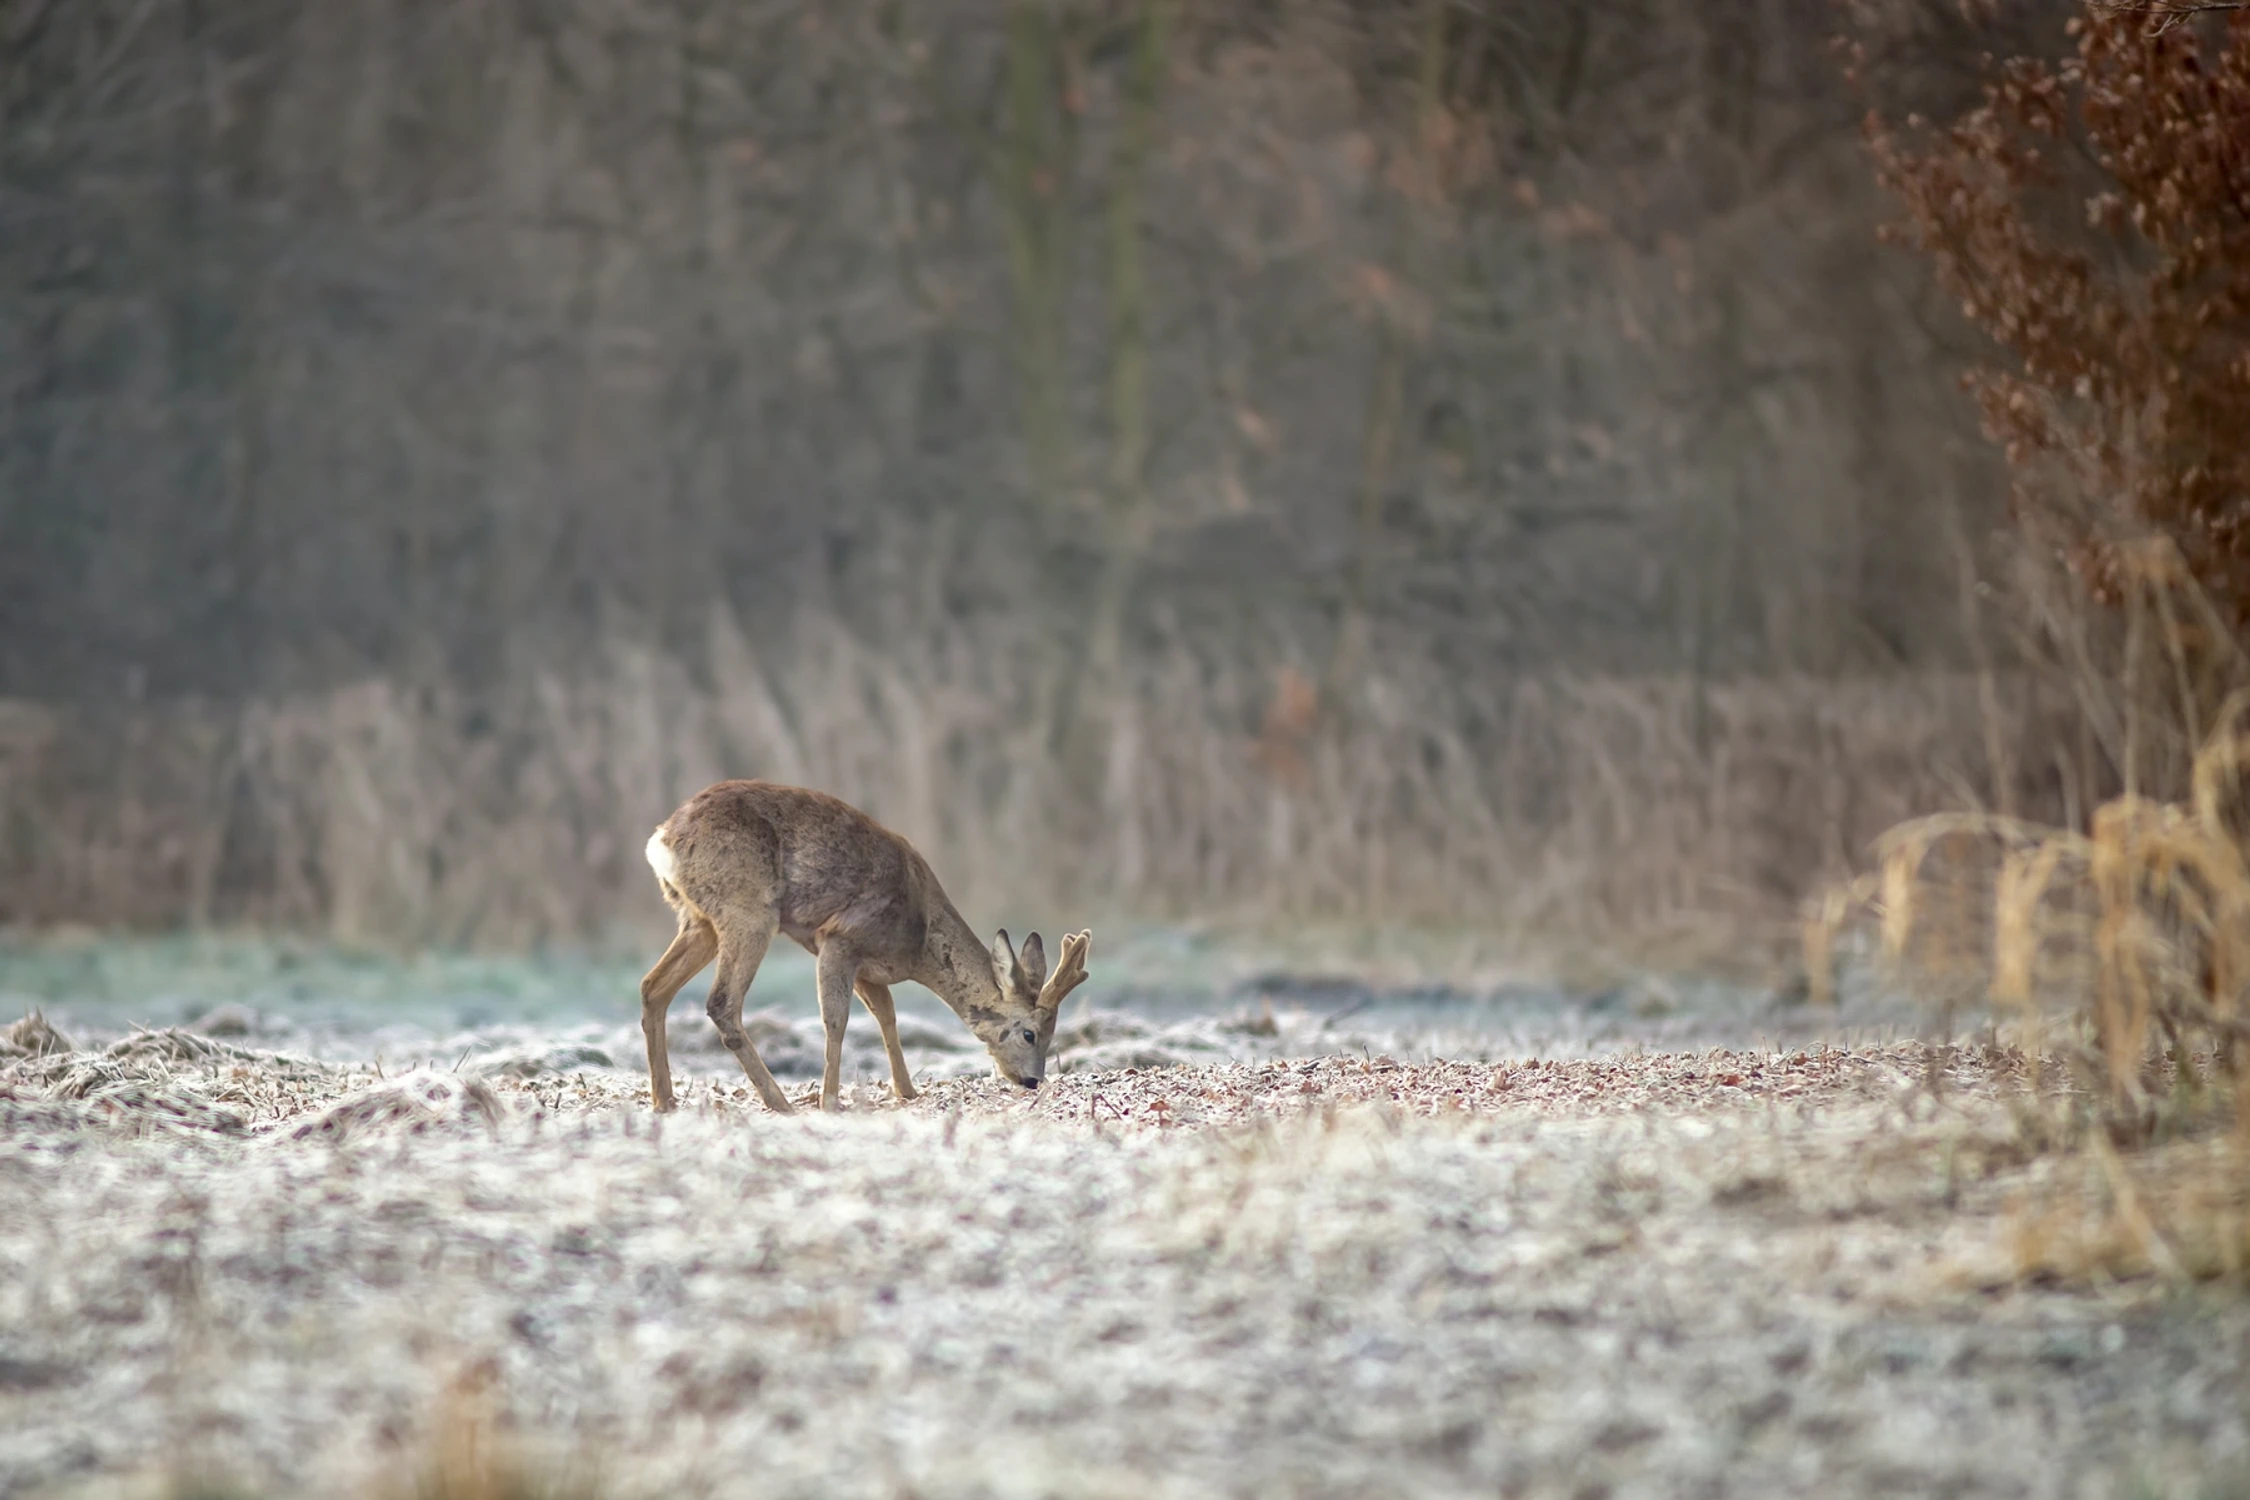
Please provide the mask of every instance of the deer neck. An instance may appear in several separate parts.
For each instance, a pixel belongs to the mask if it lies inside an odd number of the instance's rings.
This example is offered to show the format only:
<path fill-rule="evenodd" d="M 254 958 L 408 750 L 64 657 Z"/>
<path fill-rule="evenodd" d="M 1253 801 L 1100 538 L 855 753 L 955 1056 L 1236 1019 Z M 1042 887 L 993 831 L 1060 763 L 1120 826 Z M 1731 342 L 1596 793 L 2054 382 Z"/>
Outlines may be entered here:
<path fill-rule="evenodd" d="M 993 970 L 991 952 L 950 902 L 941 898 L 927 922 L 920 982 L 935 993 L 973 1030 L 1005 1020 L 1002 992 Z"/>

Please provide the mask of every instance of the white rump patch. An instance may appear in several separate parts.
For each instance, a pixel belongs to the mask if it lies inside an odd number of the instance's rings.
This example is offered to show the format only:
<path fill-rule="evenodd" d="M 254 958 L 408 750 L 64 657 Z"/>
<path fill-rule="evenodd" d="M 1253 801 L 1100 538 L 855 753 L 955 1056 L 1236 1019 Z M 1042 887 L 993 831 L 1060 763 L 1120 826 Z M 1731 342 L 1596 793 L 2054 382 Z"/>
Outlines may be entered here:
<path fill-rule="evenodd" d="M 664 839 L 664 830 L 660 828 L 653 833 L 645 848 L 646 858 L 660 881 L 676 888 L 676 863 L 673 853 Z"/>

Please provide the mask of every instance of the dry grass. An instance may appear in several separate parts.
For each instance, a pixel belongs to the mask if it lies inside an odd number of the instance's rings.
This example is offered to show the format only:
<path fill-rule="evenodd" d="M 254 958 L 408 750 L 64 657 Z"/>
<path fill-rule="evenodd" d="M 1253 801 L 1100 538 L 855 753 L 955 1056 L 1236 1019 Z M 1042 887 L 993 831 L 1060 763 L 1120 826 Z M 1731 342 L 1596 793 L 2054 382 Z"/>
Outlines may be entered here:
<path fill-rule="evenodd" d="M 2233 1135 L 2176 1141 L 2124 1158 L 2101 1135 L 2056 1180 L 2022 1196 L 2013 1209 L 2008 1244 L 2017 1277 L 2075 1283 L 2155 1277 L 2167 1282 L 2222 1281 L 2250 1289 L 2250 1150 Z"/>
<path fill-rule="evenodd" d="M 487 1357 L 470 1363 L 446 1382 L 435 1405 L 423 1457 L 406 1465 L 406 1476 L 377 1480 L 367 1488 L 367 1500 L 599 1500 L 602 1491 L 584 1464 L 561 1461 L 508 1427 L 499 1393 L 502 1374 L 498 1361 Z"/>
<path fill-rule="evenodd" d="M 71 1051 L 69 1039 L 46 1021 L 43 1013 L 35 1010 L 4 1028 L 0 1028 L 0 1061 L 26 1057 L 40 1057 L 51 1053 Z"/>
<path fill-rule="evenodd" d="M 419 1437 L 386 1445 L 396 1450 L 368 1464 L 369 1475 L 342 1492 L 352 1500 L 602 1500 L 605 1493 L 590 1462 L 562 1459 L 512 1426 L 498 1393 L 502 1377 L 497 1360 L 485 1358 L 472 1361 L 441 1382 Z M 181 1459 L 143 1486 L 96 1487 L 119 1500 L 273 1500 L 273 1491 L 227 1475 L 223 1462 Z"/>
<path fill-rule="evenodd" d="M 1937 675 L 1843 680 L 1465 679 L 1411 660 L 1390 663 L 1350 699 L 1304 713 L 1305 683 L 1283 661 L 1201 660 L 1185 641 L 1145 657 L 1080 709 L 1089 742 L 1058 755 L 1039 726 L 1037 643 L 1017 657 L 981 651 L 940 629 L 877 654 L 819 620 L 805 622 L 802 649 L 759 650 L 721 613 L 710 627 L 708 680 L 681 659 L 621 641 L 574 676 L 541 674 L 505 703 L 408 690 L 384 681 L 235 708 L 189 702 L 93 714 L 0 703 L 0 911 L 26 923 L 96 920 L 141 927 L 216 921 L 374 942 L 509 945 L 649 940 L 663 925 L 640 854 L 647 830 L 686 795 L 720 776 L 754 774 L 826 787 L 862 804 L 925 847 L 970 909 L 1273 921 L 1475 926 L 1491 947 L 1556 949 L 1592 938 L 1694 957 L 1785 944 L 1794 900 L 1810 880 L 1838 874 L 1881 828 L 1989 778 L 1988 717 L 2017 734 L 2041 712 L 2027 691 Z"/>
<path fill-rule="evenodd" d="M 2250 764 L 2250 694 L 2236 693 L 2220 707 L 2174 802 L 2128 792 L 2093 807 L 2085 833 L 1980 813 L 1919 818 L 1889 831 L 1878 844 L 1879 872 L 1829 894 L 1806 921 L 1805 954 L 1817 994 L 1828 981 L 1839 932 L 1858 916 L 1873 919 L 1885 955 L 1911 987 L 1948 1011 L 1990 1008 L 2029 1052 L 2034 1083 L 2060 1062 L 2059 1087 L 2035 1089 L 2022 1117 L 2027 1133 L 2068 1150 L 2080 1170 L 2020 1205 L 2014 1237 L 2017 1274 L 2078 1279 L 2155 1274 L 2168 1279 L 2244 1279 L 2246 1194 L 2250 1194 L 2250 1091 L 2240 1086 L 2250 1019 L 2250 876 L 2243 849 L 2244 771 Z"/>
<path fill-rule="evenodd" d="M 1827 898 L 1807 925 L 1807 964 L 1817 986 L 1827 986 L 1838 930 L 1860 909 L 1875 916 L 1886 956 L 1944 1004 L 1989 1003 L 2020 1022 L 2034 1045 L 2061 1047 L 2083 1070 L 2113 1120 L 2152 1123 L 2160 1096 L 2197 1086 L 2229 1094 L 2250 1029 L 2243 1004 L 2250 986 L 2250 874 L 2235 827 L 2250 739 L 2241 728 L 2250 697 L 2239 693 L 2222 710 L 2217 729 L 2192 762 L 2190 800 L 2172 804 L 2129 793 L 2094 808 L 2087 833 L 1982 814 L 1938 815 L 1901 824 L 1878 841 L 1879 875 Z"/>

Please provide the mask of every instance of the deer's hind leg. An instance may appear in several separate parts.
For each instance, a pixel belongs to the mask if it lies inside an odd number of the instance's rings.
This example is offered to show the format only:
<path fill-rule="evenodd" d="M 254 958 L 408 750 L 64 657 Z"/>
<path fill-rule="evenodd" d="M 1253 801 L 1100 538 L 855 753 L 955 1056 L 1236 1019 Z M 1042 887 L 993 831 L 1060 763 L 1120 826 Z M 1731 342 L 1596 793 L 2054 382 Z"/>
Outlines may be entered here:
<path fill-rule="evenodd" d="M 660 1112 L 669 1111 L 675 1103 L 669 1066 L 665 1026 L 668 1009 L 680 989 L 713 958 L 719 947 L 717 935 L 709 922 L 684 906 L 679 913 L 679 929 L 672 944 L 640 983 L 643 1006 L 642 1025 L 647 1052 L 653 1108 Z"/>
<path fill-rule="evenodd" d="M 897 1034 L 895 1008 L 889 987 L 860 977 L 855 984 L 855 991 L 878 1025 L 888 1058 L 896 1096 L 902 1101 L 911 1101 L 917 1097 Z"/>
<path fill-rule="evenodd" d="M 734 919 L 718 935 L 718 969 L 706 1006 L 725 1046 L 732 1052 L 763 1102 L 776 1113 L 789 1114 L 795 1112 L 741 1026 L 740 1014 L 744 997 L 778 926 L 770 912 L 761 919 Z"/>

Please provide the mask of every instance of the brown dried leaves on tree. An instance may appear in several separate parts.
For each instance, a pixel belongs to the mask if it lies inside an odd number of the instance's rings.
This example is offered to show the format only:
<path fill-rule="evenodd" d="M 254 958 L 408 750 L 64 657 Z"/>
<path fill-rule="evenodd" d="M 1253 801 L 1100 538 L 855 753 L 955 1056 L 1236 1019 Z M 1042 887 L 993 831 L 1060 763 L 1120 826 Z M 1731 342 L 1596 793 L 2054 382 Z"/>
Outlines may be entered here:
<path fill-rule="evenodd" d="M 2153 27 L 2141 12 L 2093 4 L 2069 26 L 2076 53 L 2057 64 L 2021 57 L 2002 65 L 1979 106 L 1942 131 L 1910 118 L 1903 130 L 1872 113 L 1865 129 L 1882 179 L 1908 211 L 1901 238 L 1929 254 L 1967 315 L 2007 351 L 1969 376 L 1991 436 L 2004 445 L 2013 476 L 2015 515 L 2042 544 L 2052 545 L 2099 599 L 2116 602 L 2152 533 L 2170 541 L 2196 583 L 2239 625 L 2250 622 L 2250 70 L 2250 14 Z"/>

